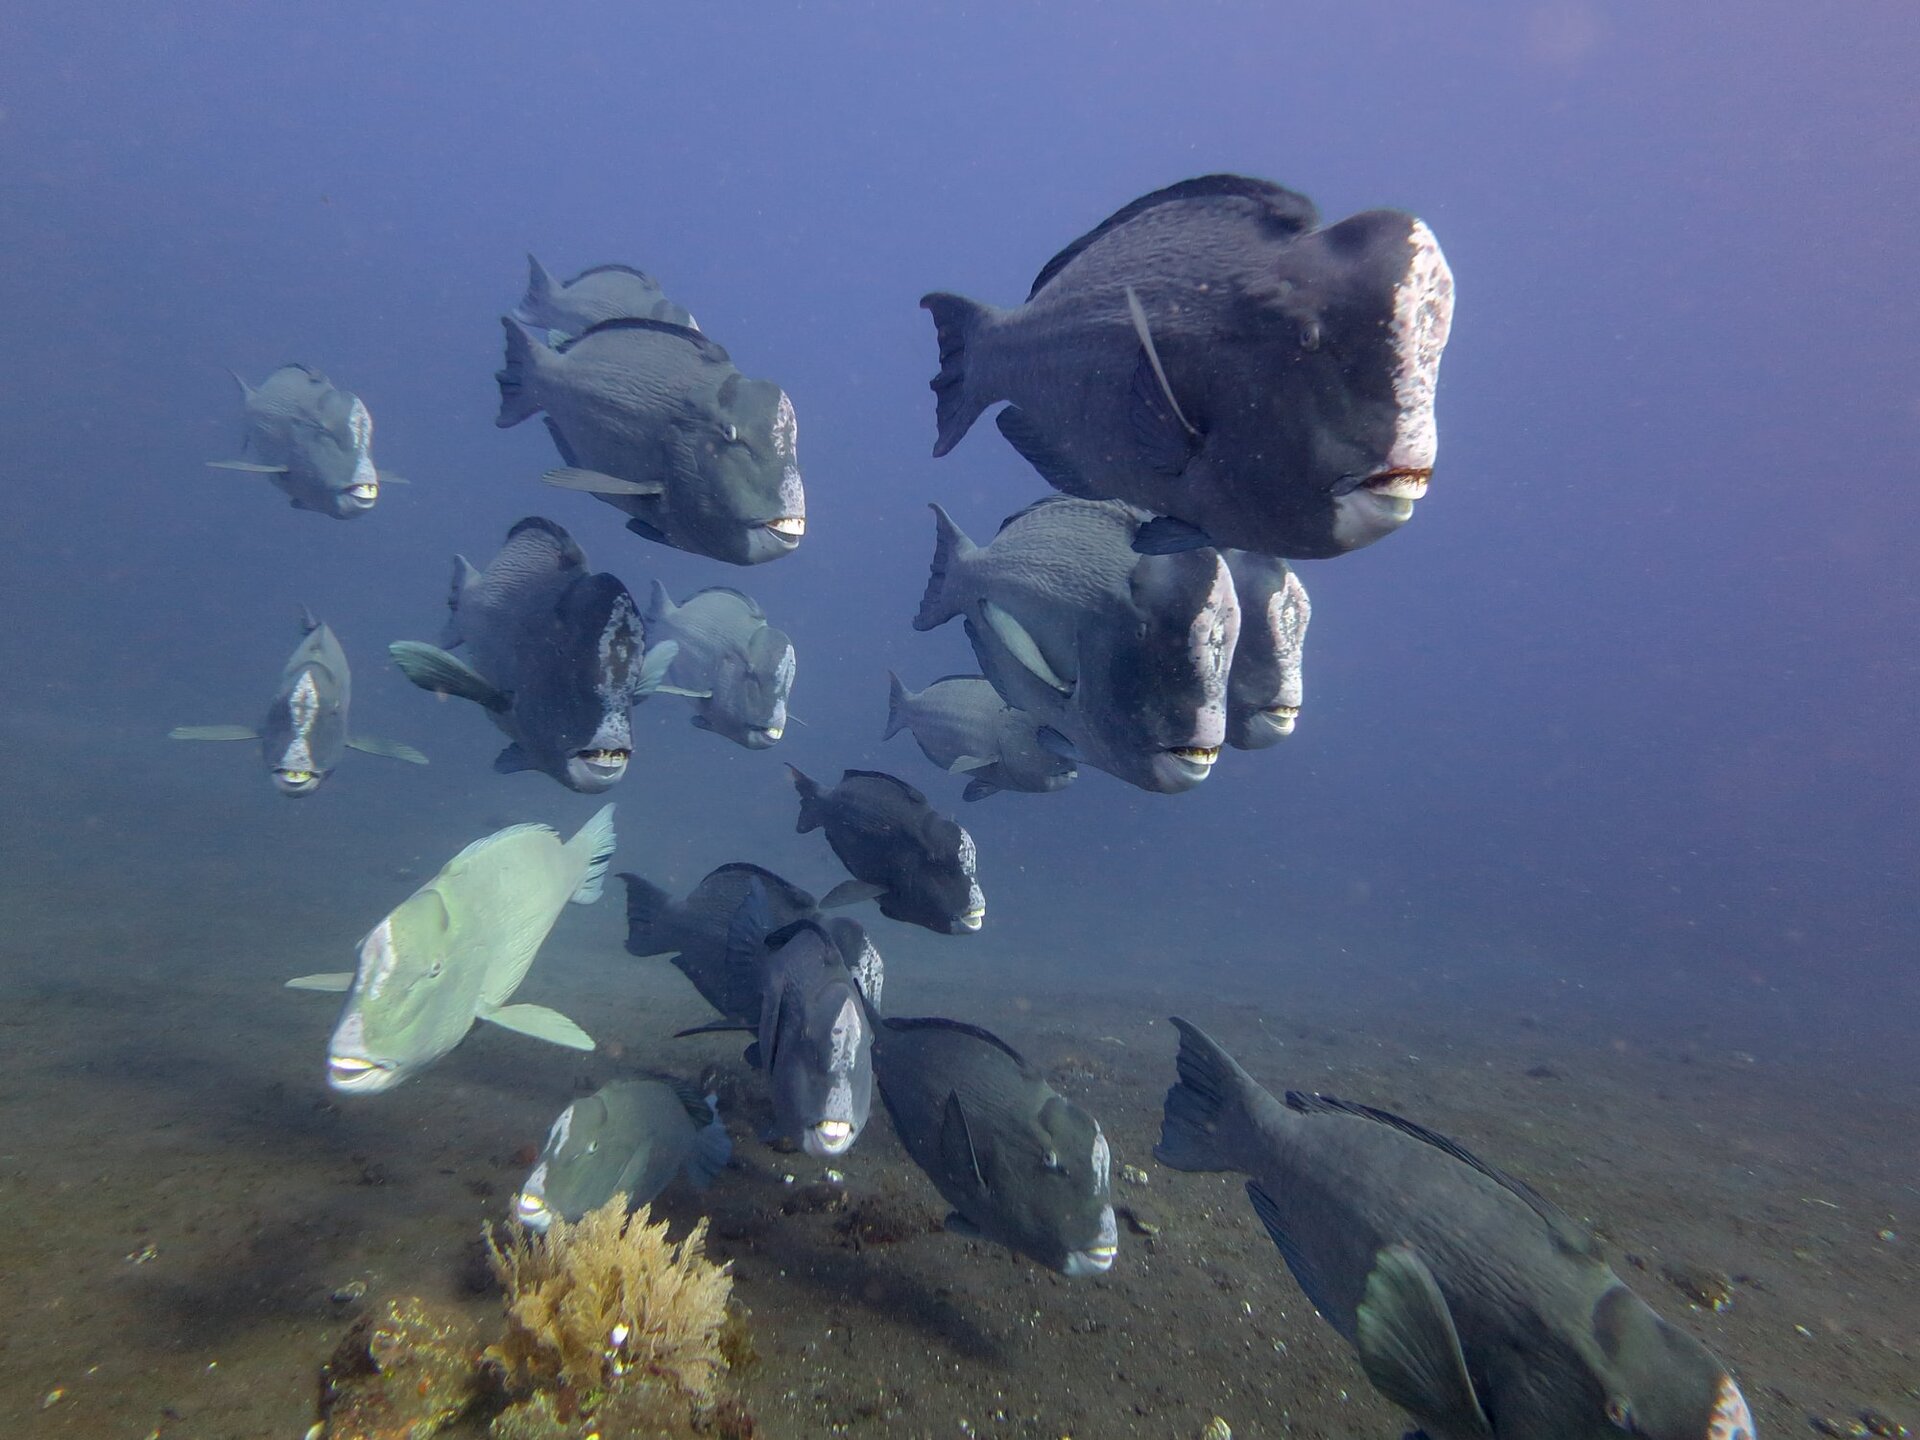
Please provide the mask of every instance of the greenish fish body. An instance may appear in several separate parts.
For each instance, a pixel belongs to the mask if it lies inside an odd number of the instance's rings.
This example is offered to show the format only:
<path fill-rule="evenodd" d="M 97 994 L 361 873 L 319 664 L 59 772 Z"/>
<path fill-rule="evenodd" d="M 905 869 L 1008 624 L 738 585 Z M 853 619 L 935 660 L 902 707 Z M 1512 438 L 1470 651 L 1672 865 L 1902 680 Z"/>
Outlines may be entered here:
<path fill-rule="evenodd" d="M 359 1094 L 388 1090 L 451 1051 L 479 1019 L 572 1048 L 590 1051 L 594 1043 L 576 1024 L 546 1007 L 509 1004 L 565 904 L 597 901 L 615 845 L 611 805 L 606 805 L 566 843 L 546 825 L 515 825 L 473 843 L 376 926 L 363 940 L 345 1008 L 329 1044 L 328 1081 L 336 1091 Z M 347 977 L 313 976 L 290 982 L 295 988 L 340 989 Z"/>

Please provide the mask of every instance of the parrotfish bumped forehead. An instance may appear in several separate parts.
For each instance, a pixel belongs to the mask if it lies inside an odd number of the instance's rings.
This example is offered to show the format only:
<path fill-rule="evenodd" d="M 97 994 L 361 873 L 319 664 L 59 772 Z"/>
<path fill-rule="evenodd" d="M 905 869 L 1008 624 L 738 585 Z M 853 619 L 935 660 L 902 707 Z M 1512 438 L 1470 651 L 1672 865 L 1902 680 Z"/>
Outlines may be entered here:
<path fill-rule="evenodd" d="M 1414 220 L 1408 242 L 1411 255 L 1403 278 L 1394 290 L 1391 335 L 1395 358 L 1393 389 L 1399 415 L 1386 462 L 1388 469 L 1430 473 L 1437 455 L 1435 397 L 1440 359 L 1449 339 L 1454 305 L 1453 277 L 1437 241 L 1425 221 Z"/>
<path fill-rule="evenodd" d="M 357 396 L 353 399 L 349 419 L 349 429 L 354 460 L 354 471 L 347 487 L 348 494 L 355 499 L 370 504 L 377 500 L 379 491 L 379 477 L 371 456 L 372 422 L 370 414 L 364 403 Z"/>
<path fill-rule="evenodd" d="M 314 756 L 314 729 L 322 707 L 315 671 L 310 667 L 301 671 L 287 697 L 288 718 L 291 726 L 291 737 L 274 766 L 272 779 L 283 794 L 295 796 L 311 794 L 325 777 L 325 772 Z"/>

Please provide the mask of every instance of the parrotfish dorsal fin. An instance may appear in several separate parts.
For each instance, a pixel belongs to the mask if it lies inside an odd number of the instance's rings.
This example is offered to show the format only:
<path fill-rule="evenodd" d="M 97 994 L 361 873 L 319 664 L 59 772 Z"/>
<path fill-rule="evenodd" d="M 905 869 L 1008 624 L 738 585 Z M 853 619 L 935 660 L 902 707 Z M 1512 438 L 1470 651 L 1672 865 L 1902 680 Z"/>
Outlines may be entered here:
<path fill-rule="evenodd" d="M 1134 200 L 1057 254 L 1039 273 L 1028 296 L 1029 301 L 1081 253 L 1101 237 L 1143 213 L 1169 203 L 1216 197 L 1236 197 L 1258 202 L 1270 227 L 1296 235 L 1319 225 L 1318 208 L 1305 196 L 1270 182 L 1229 174 L 1220 174 L 1187 179 Z"/>
<path fill-rule="evenodd" d="M 1420 1124 L 1387 1111 L 1325 1095 L 1288 1091 L 1285 1098 L 1288 1108 L 1300 1114 L 1340 1114 L 1368 1120 L 1387 1126 L 1437 1149 L 1484 1175 L 1526 1203 L 1547 1225 L 1557 1245 L 1576 1255 L 1597 1255 L 1597 1243 L 1590 1231 L 1569 1217 L 1530 1185 L 1492 1166 L 1456 1142 Z"/>

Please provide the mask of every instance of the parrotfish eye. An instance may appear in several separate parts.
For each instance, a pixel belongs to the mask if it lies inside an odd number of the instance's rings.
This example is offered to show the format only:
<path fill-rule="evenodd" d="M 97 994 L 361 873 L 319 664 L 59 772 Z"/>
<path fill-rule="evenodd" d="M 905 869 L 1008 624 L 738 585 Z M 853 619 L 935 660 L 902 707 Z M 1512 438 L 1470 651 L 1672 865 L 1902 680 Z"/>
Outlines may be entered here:
<path fill-rule="evenodd" d="M 1626 1401 L 1618 1397 L 1609 1397 L 1605 1405 L 1605 1414 L 1608 1421 L 1617 1428 L 1623 1430 L 1630 1430 L 1632 1425 L 1631 1409 Z"/>
<path fill-rule="evenodd" d="M 1302 326 L 1299 336 L 1300 347 L 1309 352 L 1317 351 L 1322 343 L 1323 333 L 1320 323 L 1316 320 L 1310 320 Z"/>
<path fill-rule="evenodd" d="M 596 1154 L 599 1148 L 599 1143 L 596 1138 L 587 1145 L 585 1153 L 589 1155 Z"/>
<path fill-rule="evenodd" d="M 725 434 L 726 438 L 729 443 L 737 443 L 739 438 L 738 428 L 736 424 L 730 422 L 725 428 Z"/>
<path fill-rule="evenodd" d="M 437 978 L 442 974 L 444 967 L 444 962 L 436 960 L 432 965 L 427 973 L 429 979 Z"/>

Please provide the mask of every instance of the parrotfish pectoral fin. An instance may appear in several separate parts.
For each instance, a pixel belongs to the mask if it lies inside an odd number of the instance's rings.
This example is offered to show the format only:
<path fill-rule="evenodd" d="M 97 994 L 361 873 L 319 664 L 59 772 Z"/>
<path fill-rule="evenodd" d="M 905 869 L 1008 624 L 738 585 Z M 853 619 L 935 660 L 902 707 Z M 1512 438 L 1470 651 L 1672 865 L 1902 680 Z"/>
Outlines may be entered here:
<path fill-rule="evenodd" d="M 213 741 L 232 741 L 257 740 L 261 738 L 259 732 L 251 727 L 240 725 L 207 725 L 203 726 L 178 726 L 168 731 L 168 738 L 178 740 Z"/>
<path fill-rule="evenodd" d="M 515 742 L 505 747 L 496 755 L 492 767 L 496 774 L 514 774 L 537 769 L 537 763 Z"/>
<path fill-rule="evenodd" d="M 1459 1336 L 1443 1296 L 1428 1266 L 1413 1248 L 1400 1243 L 1379 1251 L 1356 1315 L 1356 1344 L 1363 1367 L 1377 1389 L 1420 1419 L 1449 1435 L 1492 1437 L 1493 1431 L 1473 1390 Z"/>
<path fill-rule="evenodd" d="M 834 886 L 818 903 L 818 908 L 824 910 L 842 908 L 886 894 L 886 887 L 863 881 L 850 879 Z"/>
<path fill-rule="evenodd" d="M 544 482 L 554 486 L 602 495 L 657 496 L 664 494 L 665 486 L 659 481 L 634 481 L 622 479 L 586 468 L 568 466 L 548 470 L 541 477 Z"/>
<path fill-rule="evenodd" d="M 982 1195 L 987 1192 L 988 1186 L 980 1166 L 966 1117 L 957 1092 L 950 1091 L 945 1103 L 938 1143 L 945 1170 L 949 1176 L 970 1182 Z"/>
<path fill-rule="evenodd" d="M 411 682 L 420 688 L 470 700 L 492 711 L 503 712 L 511 707 L 511 696 L 488 681 L 469 666 L 440 648 L 419 642 L 401 641 L 390 644 L 389 653 L 394 663 Z"/>
<path fill-rule="evenodd" d="M 996 416 L 996 424 L 1003 435 L 1022 457 L 1055 489 L 1067 495 L 1091 499 L 1102 498 L 1098 491 L 1053 445 L 1023 411 L 1014 406 L 1007 406 Z"/>
<path fill-rule="evenodd" d="M 670 544 L 666 533 L 657 527 L 636 517 L 629 519 L 626 524 L 627 529 L 644 539 L 663 544 Z"/>
<path fill-rule="evenodd" d="M 319 973 L 296 977 L 285 982 L 285 988 L 330 993 L 344 993 L 349 990 L 355 977 L 353 972 L 336 972 L 332 973 Z"/>
<path fill-rule="evenodd" d="M 976 778 L 970 781 L 962 792 L 962 800 L 968 802 L 976 802 L 998 793 L 1002 787 L 983 779 Z"/>
<path fill-rule="evenodd" d="M 1055 672 L 1031 635 L 1015 617 L 988 599 L 981 602 L 982 617 L 988 627 L 1021 665 L 1050 687 L 1063 695 L 1071 694 L 1073 687 Z"/>
<path fill-rule="evenodd" d="M 558 1012 L 543 1006 L 521 1003 L 481 1012 L 478 1017 L 507 1030 L 575 1050 L 590 1051 L 596 1047 L 592 1038 L 574 1022 Z"/>
<path fill-rule="evenodd" d="M 971 755 L 960 755 L 947 767 L 950 773 L 966 772 L 983 768 L 996 763 L 996 758 Z"/>
<path fill-rule="evenodd" d="M 382 486 L 411 485 L 411 481 L 406 477 L 390 470 L 380 469 L 377 473 L 379 482 Z"/>
<path fill-rule="evenodd" d="M 1149 363 L 1161 394 L 1174 417 L 1189 436 L 1197 437 L 1199 433 L 1181 410 L 1157 351 L 1143 306 L 1132 286 L 1127 286 L 1125 292 L 1131 321 L 1143 348 L 1145 358 Z"/>
<path fill-rule="evenodd" d="M 1042 726 L 1036 732 L 1036 743 L 1044 750 L 1057 758 L 1076 764 L 1080 757 L 1077 747 L 1071 739 L 1052 726 Z"/>
<path fill-rule="evenodd" d="M 629 693 L 636 700 L 662 690 L 667 675 L 679 652 L 679 642 L 668 639 L 648 649 L 645 653 L 638 673 L 631 682 Z"/>
<path fill-rule="evenodd" d="M 676 696 L 699 700 L 712 699 L 712 689 L 700 690 L 663 684 L 656 687 L 654 693 Z M 710 723 L 700 728 L 712 728 Z M 701 717 L 695 717 L 696 724 Z"/>
<path fill-rule="evenodd" d="M 1190 522 L 1162 515 L 1142 524 L 1135 533 L 1131 547 L 1135 553 L 1146 555 L 1161 555 L 1179 553 L 1214 545 L 1213 539 L 1204 531 Z"/>
<path fill-rule="evenodd" d="M 683 1038 L 707 1034 L 737 1032 L 755 1033 L 757 1027 L 744 1021 L 731 1019 L 721 1019 L 673 1032 L 673 1038 Z"/>
<path fill-rule="evenodd" d="M 705 1190 L 730 1161 L 732 1154 L 731 1142 L 716 1112 L 711 1121 L 698 1131 L 685 1164 L 688 1181 L 698 1190 Z"/>
<path fill-rule="evenodd" d="M 981 1240 L 986 1238 L 980 1228 L 958 1211 L 952 1211 L 943 1219 L 943 1226 L 949 1232 L 966 1239 Z"/>
<path fill-rule="evenodd" d="M 425 765 L 429 763 L 428 759 L 421 751 L 407 744 L 360 735 L 349 737 L 345 742 L 347 747 L 361 752 L 390 758 L 418 765 Z"/>
<path fill-rule="evenodd" d="M 275 475 L 288 473 L 290 467 L 284 466 L 266 465 L 242 461 L 207 462 L 209 468 L 214 468 L 254 475 Z"/>

